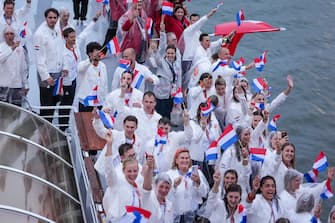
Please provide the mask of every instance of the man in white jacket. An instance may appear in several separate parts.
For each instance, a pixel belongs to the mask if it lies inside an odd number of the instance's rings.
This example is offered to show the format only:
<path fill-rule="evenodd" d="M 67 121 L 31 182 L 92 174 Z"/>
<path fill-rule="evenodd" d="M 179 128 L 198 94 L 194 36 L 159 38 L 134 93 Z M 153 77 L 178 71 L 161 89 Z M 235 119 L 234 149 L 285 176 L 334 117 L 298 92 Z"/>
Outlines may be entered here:
<path fill-rule="evenodd" d="M 56 28 L 56 25 L 59 15 L 58 11 L 54 8 L 49 8 L 44 12 L 45 17 L 45 21 L 39 27 L 35 33 L 34 38 L 34 46 L 36 54 L 36 62 L 40 92 L 40 106 L 54 106 L 59 100 L 59 95 L 53 96 L 53 93 L 55 82 L 61 75 L 62 66 L 63 46 L 63 42 L 60 30 Z M 51 116 L 45 119 L 51 122 L 53 118 L 52 117 L 55 110 L 52 109 L 48 110 L 41 110 L 40 113 L 41 116 Z"/>
<path fill-rule="evenodd" d="M 0 43 L 0 101 L 4 101 L 10 103 L 21 106 L 22 100 L 22 96 L 26 95 L 28 91 L 28 79 L 27 64 L 25 58 L 24 50 L 19 42 L 14 41 L 16 33 L 14 29 L 10 26 L 6 26 L 3 31 L 3 34 L 5 41 Z"/>

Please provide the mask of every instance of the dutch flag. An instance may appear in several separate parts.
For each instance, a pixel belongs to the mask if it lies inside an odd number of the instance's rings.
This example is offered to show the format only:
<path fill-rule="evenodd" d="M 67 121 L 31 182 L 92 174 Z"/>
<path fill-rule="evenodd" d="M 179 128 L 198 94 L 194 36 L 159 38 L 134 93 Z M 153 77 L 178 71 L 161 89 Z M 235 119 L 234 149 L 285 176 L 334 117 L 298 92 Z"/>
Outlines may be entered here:
<path fill-rule="evenodd" d="M 150 18 L 148 17 L 146 21 L 145 30 L 146 28 L 147 32 L 149 38 L 152 38 L 154 29 L 153 22 L 152 18 Z"/>
<path fill-rule="evenodd" d="M 268 86 L 264 79 L 260 77 L 253 79 L 252 85 L 252 89 L 253 88 L 255 92 L 261 92 L 266 89 L 268 89 Z"/>
<path fill-rule="evenodd" d="M 173 14 L 174 4 L 172 2 L 164 1 L 163 0 L 162 7 L 162 13 L 163 15 L 167 15 L 172 16 Z"/>
<path fill-rule="evenodd" d="M 208 149 L 207 149 L 205 153 L 206 157 L 206 161 L 213 160 L 217 160 L 218 158 L 218 153 L 217 149 L 218 143 L 217 141 L 213 141 L 210 145 Z"/>
<path fill-rule="evenodd" d="M 329 179 L 327 179 L 324 190 L 320 195 L 320 197 L 324 200 L 328 199 L 332 197 L 333 197 L 333 192 L 331 187 L 331 183 Z"/>
<path fill-rule="evenodd" d="M 264 51 L 262 55 L 258 58 L 256 58 L 254 59 L 255 67 L 257 70 L 261 72 L 263 69 L 266 62 L 266 51 Z"/>
<path fill-rule="evenodd" d="M 96 85 L 92 90 L 92 91 L 89 95 L 84 98 L 83 103 L 86 106 L 98 106 L 102 104 L 99 102 L 97 94 L 98 86 Z"/>
<path fill-rule="evenodd" d="M 151 216 L 151 212 L 147 210 L 138 207 L 130 206 L 126 206 L 126 215 L 119 220 L 119 223 L 147 223 L 149 220 Z"/>
<path fill-rule="evenodd" d="M 245 18 L 244 13 L 242 9 L 241 9 L 236 13 L 236 17 L 237 25 L 240 26 L 243 19 L 244 21 Z"/>
<path fill-rule="evenodd" d="M 323 170 L 327 169 L 328 165 L 327 158 L 325 154 L 321 151 L 317 157 L 316 158 L 313 165 L 313 169 L 315 169 L 319 172 L 323 171 Z"/>
<path fill-rule="evenodd" d="M 134 88 L 139 89 L 142 84 L 143 80 L 144 80 L 144 76 L 140 73 L 138 72 L 140 71 L 136 70 L 135 69 L 132 83 L 131 85 L 133 89 Z"/>
<path fill-rule="evenodd" d="M 56 81 L 53 91 L 53 96 L 60 95 L 62 94 L 63 88 L 63 79 L 64 79 L 61 75 Z"/>
<path fill-rule="evenodd" d="M 159 127 L 157 130 L 157 134 L 155 138 L 155 146 L 160 145 L 158 144 L 165 145 L 167 142 L 167 135 L 163 133 L 163 132 Z"/>
<path fill-rule="evenodd" d="M 240 223 L 247 223 L 247 214 L 246 210 L 242 204 L 239 204 L 238 207 L 238 213 L 240 217 L 241 221 L 240 219 Z"/>
<path fill-rule="evenodd" d="M 20 30 L 19 35 L 22 39 L 26 38 L 27 33 L 26 29 L 27 25 L 27 21 L 25 21 L 23 25 L 23 28 Z"/>
<path fill-rule="evenodd" d="M 280 114 L 275 114 L 277 115 L 274 115 L 273 119 L 269 122 L 268 126 L 268 130 L 271 131 L 277 131 L 277 122 L 280 117 Z"/>
<path fill-rule="evenodd" d="M 182 104 L 183 102 L 183 96 L 182 89 L 179 87 L 176 92 L 175 92 L 171 94 L 173 98 L 173 102 L 176 104 Z"/>
<path fill-rule="evenodd" d="M 121 52 L 120 49 L 120 47 L 118 41 L 116 37 L 115 37 L 109 41 L 106 45 L 106 47 L 109 53 L 112 54 L 116 54 Z"/>
<path fill-rule="evenodd" d="M 229 66 L 237 71 L 240 71 L 245 62 L 244 58 L 242 57 L 240 57 L 240 60 L 236 61 L 232 61 Z"/>
<path fill-rule="evenodd" d="M 266 149 L 264 148 L 250 148 L 249 153 L 250 151 L 251 159 L 252 160 L 258 162 L 259 162 L 263 163 L 265 158 L 266 153 Z"/>
<path fill-rule="evenodd" d="M 304 174 L 304 178 L 305 178 L 307 182 L 312 183 L 318 182 L 317 181 L 318 171 L 314 169 L 312 170 L 311 170 L 308 172 Z"/>
<path fill-rule="evenodd" d="M 104 125 L 107 129 L 113 129 L 114 123 L 115 123 L 115 119 L 114 115 L 109 114 L 101 110 L 97 110 L 97 112 L 100 118 Z"/>
<path fill-rule="evenodd" d="M 233 128 L 232 124 L 229 124 L 224 130 L 220 137 L 218 139 L 218 144 L 222 150 L 226 150 L 227 148 L 238 140 L 238 136 L 236 134 L 235 130 Z"/>
<path fill-rule="evenodd" d="M 251 105 L 253 105 L 257 110 L 261 110 L 261 111 L 265 109 L 265 104 L 263 103 L 251 103 Z"/>
<path fill-rule="evenodd" d="M 128 71 L 129 71 L 131 63 L 131 61 L 129 60 L 124 59 L 120 59 L 119 62 L 119 67 L 120 67 Z"/>
<path fill-rule="evenodd" d="M 205 107 L 201 107 L 200 110 L 201 108 L 201 112 L 203 116 L 207 116 L 210 115 L 211 112 L 215 110 L 216 107 L 215 106 L 213 103 L 212 104 L 210 99 L 207 100 L 207 106 Z"/>
<path fill-rule="evenodd" d="M 223 67 L 228 65 L 228 60 L 220 60 L 216 63 L 218 64 L 213 68 L 212 72 L 215 72 L 220 66 Z"/>

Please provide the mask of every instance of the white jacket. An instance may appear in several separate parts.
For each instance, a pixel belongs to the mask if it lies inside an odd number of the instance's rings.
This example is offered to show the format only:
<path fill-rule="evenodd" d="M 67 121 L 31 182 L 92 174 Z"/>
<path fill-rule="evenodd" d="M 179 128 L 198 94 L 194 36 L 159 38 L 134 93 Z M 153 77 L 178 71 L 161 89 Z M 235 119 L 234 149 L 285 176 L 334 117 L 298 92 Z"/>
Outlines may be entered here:
<path fill-rule="evenodd" d="M 198 205 L 202 203 L 202 198 L 206 197 L 209 190 L 209 187 L 206 179 L 201 170 L 198 170 L 201 182 L 199 188 L 194 184 L 190 177 L 184 176 L 180 185 L 175 189 L 173 185 L 168 195 L 168 197 L 174 205 L 174 216 L 181 215 L 186 212 L 191 211 L 195 211 L 198 207 Z M 176 178 L 180 176 L 178 169 L 171 169 L 167 172 L 173 183 Z M 188 170 L 191 171 L 191 168 Z"/>
<path fill-rule="evenodd" d="M 25 58 L 24 50 L 22 46 L 18 46 L 14 51 L 6 42 L 2 42 L 0 45 L 0 87 L 19 88 L 23 88 L 28 89 L 28 72 L 27 68 L 28 68 Z"/>
<path fill-rule="evenodd" d="M 213 86 L 209 89 L 206 89 L 206 98 L 202 89 L 199 85 L 191 88 L 190 88 L 187 96 L 188 104 L 188 109 L 190 118 L 195 118 L 197 114 L 197 111 L 199 106 L 202 102 L 206 103 L 209 96 L 214 95 L 215 95 L 215 90 Z"/>
<path fill-rule="evenodd" d="M 84 100 L 88 95 L 92 94 L 92 91 L 95 86 L 98 86 L 97 94 L 99 102 L 103 103 L 107 94 L 107 72 L 105 64 L 103 62 L 99 61 L 99 63 L 96 67 L 90 63 L 89 59 L 80 62 L 78 66 L 79 75 L 81 80 L 79 83 L 78 94 L 77 96 L 79 100 L 80 101 Z"/>
<path fill-rule="evenodd" d="M 66 70 L 68 71 L 68 75 L 64 77 L 63 84 L 65 86 L 71 86 L 73 81 L 77 78 L 78 74 L 78 64 L 81 60 L 81 57 L 80 52 L 77 47 L 74 47 L 73 52 L 72 50 L 67 48 L 65 44 L 64 43 L 63 60 L 63 65 L 62 70 Z M 76 54 L 77 58 L 74 56 L 74 52 Z"/>
<path fill-rule="evenodd" d="M 139 89 L 140 91 L 144 92 L 145 83 L 144 85 L 144 83 L 146 79 L 150 78 L 153 80 L 153 84 L 155 85 L 159 83 L 159 80 L 157 76 L 153 74 L 152 73 L 146 66 L 135 62 L 135 66 L 134 70 L 138 70 L 137 71 L 144 76 L 144 80 L 143 80 Z M 120 81 L 122 73 L 126 70 L 125 69 L 118 66 L 115 71 L 113 75 L 112 88 L 112 90 L 114 90 L 120 87 Z"/>
<path fill-rule="evenodd" d="M 39 27 L 35 33 L 34 38 L 34 45 L 36 57 L 37 69 L 39 76 L 39 80 L 44 81 L 50 77 L 49 73 L 60 73 L 62 69 L 63 49 L 63 41 L 60 30 L 55 28 L 53 30 L 48 27 L 46 22 L 44 21 Z"/>

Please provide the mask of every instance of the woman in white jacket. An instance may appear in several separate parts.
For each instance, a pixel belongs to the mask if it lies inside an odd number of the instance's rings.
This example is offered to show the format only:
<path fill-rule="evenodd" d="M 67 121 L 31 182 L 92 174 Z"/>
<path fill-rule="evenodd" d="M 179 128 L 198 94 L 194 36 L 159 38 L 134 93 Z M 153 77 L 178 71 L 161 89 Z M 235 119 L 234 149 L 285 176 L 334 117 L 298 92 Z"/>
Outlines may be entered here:
<path fill-rule="evenodd" d="M 309 193 L 305 193 L 299 196 L 296 204 L 296 208 L 290 211 L 289 214 L 289 218 L 291 222 L 291 223 L 314 222 L 312 223 L 320 222 L 318 218 L 320 213 L 319 214 L 319 209 L 314 212 L 316 213 L 312 213 L 312 211 L 314 207 L 315 201 L 313 194 Z"/>
<path fill-rule="evenodd" d="M 286 212 L 284 208 L 283 202 L 278 196 L 276 192 L 276 183 L 275 179 L 271 176 L 265 176 L 260 181 L 258 177 L 256 177 L 253 182 L 253 189 L 248 195 L 247 200 L 246 198 L 247 203 L 246 205 L 248 222 L 257 223 L 275 223 L 276 220 L 282 217 L 286 217 Z M 259 191 L 261 193 L 256 195 Z"/>
<path fill-rule="evenodd" d="M 240 204 L 241 200 L 242 190 L 240 185 L 236 184 L 231 184 L 226 188 L 224 198 L 222 199 L 219 192 L 219 187 L 221 180 L 220 173 L 218 170 L 213 176 L 214 180 L 214 184 L 211 191 L 209 193 L 207 203 L 207 208 L 212 210 L 210 215 L 208 217 L 211 223 L 225 223 L 238 222 L 242 222 L 243 217 L 247 215 L 240 211 L 245 208 Z"/>
<path fill-rule="evenodd" d="M 177 150 L 175 154 L 174 159 L 172 166 L 172 169 L 167 172 L 167 173 L 172 180 L 173 184 L 171 191 L 169 193 L 168 197 L 174 205 L 174 223 L 184 223 L 193 222 L 195 218 L 196 211 L 198 207 L 202 202 L 202 200 L 207 194 L 209 190 L 208 184 L 203 174 L 199 169 L 195 168 L 191 168 L 191 164 L 190 154 L 188 149 L 183 148 Z"/>

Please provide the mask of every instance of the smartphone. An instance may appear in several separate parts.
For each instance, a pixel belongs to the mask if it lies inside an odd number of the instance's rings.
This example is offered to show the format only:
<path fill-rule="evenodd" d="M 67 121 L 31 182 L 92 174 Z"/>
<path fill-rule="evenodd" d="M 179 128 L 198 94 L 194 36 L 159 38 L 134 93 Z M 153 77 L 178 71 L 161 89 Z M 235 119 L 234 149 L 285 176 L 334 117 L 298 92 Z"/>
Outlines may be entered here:
<path fill-rule="evenodd" d="M 192 165 L 192 174 L 194 175 L 198 175 L 198 165 Z"/>

